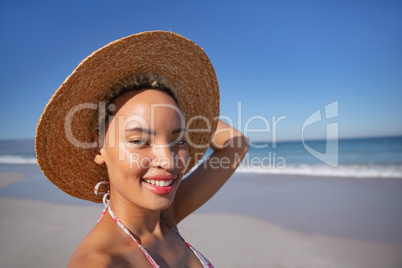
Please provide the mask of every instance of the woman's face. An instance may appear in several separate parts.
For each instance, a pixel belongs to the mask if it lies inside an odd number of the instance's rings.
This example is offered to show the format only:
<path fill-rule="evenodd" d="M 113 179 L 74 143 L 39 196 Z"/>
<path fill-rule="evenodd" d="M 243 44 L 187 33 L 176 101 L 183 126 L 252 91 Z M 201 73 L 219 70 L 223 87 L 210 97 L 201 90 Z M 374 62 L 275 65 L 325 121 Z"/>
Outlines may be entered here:
<path fill-rule="evenodd" d="M 143 90 L 125 93 L 114 101 L 115 108 L 113 117 L 109 122 L 103 146 L 100 150 L 100 159 L 106 164 L 110 183 L 111 198 L 152 210 L 161 210 L 170 206 L 183 175 L 188 159 L 188 151 L 185 139 L 185 127 L 184 120 L 174 100 L 168 94 L 155 90 Z"/>

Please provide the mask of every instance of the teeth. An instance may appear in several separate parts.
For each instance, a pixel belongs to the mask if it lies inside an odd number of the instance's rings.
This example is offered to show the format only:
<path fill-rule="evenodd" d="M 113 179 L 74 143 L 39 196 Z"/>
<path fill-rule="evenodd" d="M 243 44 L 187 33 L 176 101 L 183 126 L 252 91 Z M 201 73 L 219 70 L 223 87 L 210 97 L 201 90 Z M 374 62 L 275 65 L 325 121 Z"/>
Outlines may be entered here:
<path fill-rule="evenodd" d="M 146 180 L 147 183 L 160 187 L 164 187 L 169 186 L 172 184 L 173 180 Z"/>

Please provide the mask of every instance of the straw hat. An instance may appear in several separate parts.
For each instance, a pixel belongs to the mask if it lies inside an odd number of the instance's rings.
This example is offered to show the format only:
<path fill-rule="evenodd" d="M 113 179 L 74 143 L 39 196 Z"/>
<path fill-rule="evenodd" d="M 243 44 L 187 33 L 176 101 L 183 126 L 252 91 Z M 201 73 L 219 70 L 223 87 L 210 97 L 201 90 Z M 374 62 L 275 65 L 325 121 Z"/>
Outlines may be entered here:
<path fill-rule="evenodd" d="M 194 120 L 189 127 L 193 129 L 208 129 L 206 121 L 211 122 L 211 132 L 189 132 L 189 147 L 190 162 L 187 171 L 196 164 L 196 158 L 205 153 L 207 146 L 191 146 L 192 144 L 201 145 L 209 145 L 217 123 L 215 119 L 219 114 L 219 88 L 217 78 L 213 67 L 203 49 L 191 41 L 175 33 L 160 31 L 152 31 L 133 35 L 114 41 L 94 52 L 80 63 L 70 76 L 68 76 L 49 101 L 38 122 L 35 144 L 38 164 L 47 178 L 59 188 L 65 192 L 75 197 L 96 202 L 102 202 L 101 197 L 94 195 L 93 190 L 96 183 L 108 179 L 105 165 L 98 165 L 93 160 L 91 139 L 92 135 L 91 120 L 99 103 L 109 90 L 120 81 L 142 73 L 152 73 L 164 76 L 175 89 L 175 94 L 181 109 L 184 113 L 186 121 L 197 116 L 203 116 L 206 120 Z"/>

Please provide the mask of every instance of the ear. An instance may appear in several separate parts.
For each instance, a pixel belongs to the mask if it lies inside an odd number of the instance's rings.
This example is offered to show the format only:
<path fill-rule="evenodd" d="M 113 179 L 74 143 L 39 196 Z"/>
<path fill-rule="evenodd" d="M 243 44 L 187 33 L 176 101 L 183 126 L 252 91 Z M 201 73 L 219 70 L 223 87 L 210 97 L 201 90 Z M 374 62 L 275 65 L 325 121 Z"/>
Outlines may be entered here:
<path fill-rule="evenodd" d="M 92 154 L 94 158 L 94 162 L 95 162 L 100 165 L 104 164 L 105 162 L 105 161 L 101 153 L 101 146 L 99 142 L 99 137 L 97 133 L 95 133 L 92 135 L 92 139 L 91 141 L 93 144 L 93 146 L 91 150 Z"/>

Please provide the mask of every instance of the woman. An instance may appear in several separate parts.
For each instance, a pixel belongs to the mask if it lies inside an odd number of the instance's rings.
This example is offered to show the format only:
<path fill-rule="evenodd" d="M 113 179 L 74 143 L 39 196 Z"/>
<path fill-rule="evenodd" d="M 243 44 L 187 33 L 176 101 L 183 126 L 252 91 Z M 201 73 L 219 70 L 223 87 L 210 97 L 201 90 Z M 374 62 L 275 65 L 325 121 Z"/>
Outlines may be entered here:
<path fill-rule="evenodd" d="M 97 202 L 103 198 L 105 209 L 98 223 L 76 249 L 69 263 L 69 267 L 212 267 L 208 260 L 182 239 L 177 230 L 177 224 L 202 205 L 218 191 L 235 170 L 247 150 L 247 139 L 239 132 L 218 119 L 219 110 L 218 85 L 214 70 L 203 50 L 189 40 L 179 35 L 168 32 L 155 31 L 142 33 L 117 40 L 95 52 L 82 62 L 60 87 L 49 102 L 38 124 L 36 146 L 38 162 L 45 175 L 59 188 L 76 197 Z M 210 157 L 196 168 L 183 180 L 183 176 L 194 166 L 209 145 L 214 150 Z M 89 193 L 94 186 L 99 197 Z"/>

